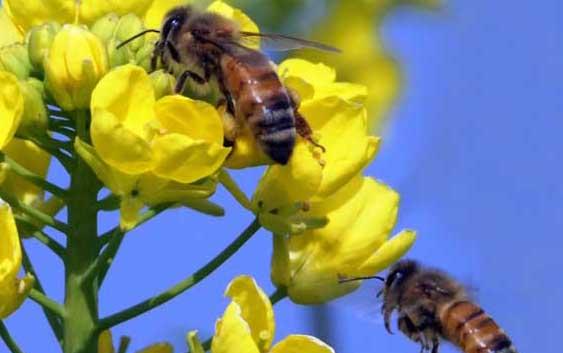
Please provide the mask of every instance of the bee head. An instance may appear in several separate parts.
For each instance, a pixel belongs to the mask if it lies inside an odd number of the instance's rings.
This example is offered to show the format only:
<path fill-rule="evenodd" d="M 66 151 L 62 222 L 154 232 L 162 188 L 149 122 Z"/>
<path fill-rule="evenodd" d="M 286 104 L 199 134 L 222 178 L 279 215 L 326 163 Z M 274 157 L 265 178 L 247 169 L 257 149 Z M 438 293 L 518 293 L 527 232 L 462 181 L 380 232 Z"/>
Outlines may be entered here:
<path fill-rule="evenodd" d="M 416 261 L 410 260 L 402 260 L 393 265 L 390 270 L 385 280 L 385 287 L 386 291 L 396 288 L 408 278 L 420 270 L 420 265 Z"/>
<path fill-rule="evenodd" d="M 177 33 L 180 28 L 186 23 L 193 13 L 193 9 L 189 6 L 181 6 L 175 8 L 171 10 L 166 14 L 165 19 L 162 26 L 161 33 L 161 38 L 164 42 L 168 40 Z"/>

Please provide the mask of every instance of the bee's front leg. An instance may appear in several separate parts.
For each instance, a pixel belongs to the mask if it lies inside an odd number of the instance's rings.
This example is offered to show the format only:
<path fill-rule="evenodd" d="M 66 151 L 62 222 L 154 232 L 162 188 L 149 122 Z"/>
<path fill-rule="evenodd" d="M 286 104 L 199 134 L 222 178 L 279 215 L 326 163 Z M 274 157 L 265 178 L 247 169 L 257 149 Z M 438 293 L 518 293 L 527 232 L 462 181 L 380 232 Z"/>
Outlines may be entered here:
<path fill-rule="evenodd" d="M 196 84 L 201 85 L 206 85 L 209 81 L 202 77 L 198 74 L 192 71 L 188 70 L 186 70 L 178 77 L 177 82 L 175 88 L 175 93 L 178 94 L 182 92 L 183 92 L 186 83 L 188 79 L 189 79 L 193 80 Z"/>

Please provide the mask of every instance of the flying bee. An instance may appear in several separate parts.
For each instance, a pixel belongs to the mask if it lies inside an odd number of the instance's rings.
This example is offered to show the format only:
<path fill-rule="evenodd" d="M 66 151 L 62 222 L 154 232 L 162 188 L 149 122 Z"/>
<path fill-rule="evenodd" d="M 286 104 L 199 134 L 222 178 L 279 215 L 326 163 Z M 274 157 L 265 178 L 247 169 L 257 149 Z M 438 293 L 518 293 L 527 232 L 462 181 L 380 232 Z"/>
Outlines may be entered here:
<path fill-rule="evenodd" d="M 386 278 L 376 276 L 350 279 L 343 278 L 339 282 L 346 282 L 365 279 L 378 279 L 384 282 L 384 286 L 377 296 L 383 296 L 383 304 L 381 309 L 386 330 L 391 333 L 390 321 L 392 313 L 396 310 L 398 314 L 398 327 L 407 337 L 421 345 L 421 352 L 428 352 L 437 353 L 441 339 L 449 341 L 466 353 L 518 353 L 509 337 L 482 308 L 471 300 L 466 290 L 462 285 L 445 273 L 439 270 L 426 268 L 417 262 L 410 260 L 402 260 L 391 267 Z"/>
<path fill-rule="evenodd" d="M 151 64 L 153 70 L 157 67 L 159 60 L 167 70 L 178 63 L 185 68 L 178 78 L 176 88 L 177 93 L 182 92 L 188 79 L 199 85 L 207 85 L 212 79 L 216 82 L 226 104 L 226 110 L 234 119 L 235 130 L 226 134 L 226 145 L 234 145 L 237 131 L 246 124 L 252 132 L 257 143 L 268 156 L 277 163 L 286 164 L 290 158 L 295 144 L 297 134 L 316 146 L 321 147 L 313 140 L 312 131 L 306 120 L 298 112 L 298 98 L 283 85 L 274 66 L 266 55 L 245 45 L 245 41 L 249 43 L 258 39 L 275 44 L 279 49 L 286 50 L 302 48 L 312 48 L 326 51 L 339 52 L 335 48 L 311 41 L 275 34 L 253 33 L 240 31 L 238 24 L 233 21 L 215 13 L 199 11 L 190 6 L 182 6 L 173 9 L 167 14 L 160 31 L 152 30 L 145 31 L 121 44 L 121 46 L 147 32 L 160 32 L 160 39 L 156 42 Z"/>

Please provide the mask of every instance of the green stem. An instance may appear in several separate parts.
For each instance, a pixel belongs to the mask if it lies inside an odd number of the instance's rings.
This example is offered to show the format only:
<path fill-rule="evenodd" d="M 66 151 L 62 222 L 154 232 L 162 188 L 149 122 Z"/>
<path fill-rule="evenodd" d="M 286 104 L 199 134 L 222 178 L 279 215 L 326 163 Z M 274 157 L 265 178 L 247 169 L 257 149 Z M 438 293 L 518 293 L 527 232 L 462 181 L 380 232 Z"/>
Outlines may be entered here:
<path fill-rule="evenodd" d="M 26 230 L 30 229 L 29 235 L 48 247 L 55 254 L 64 261 L 65 257 L 65 248 L 59 243 L 41 230 L 37 229 L 37 227 L 33 224 L 24 216 L 19 215 L 15 215 L 15 218 L 18 224 L 18 227 L 23 226 Z"/>
<path fill-rule="evenodd" d="M 96 205 L 97 195 L 101 185 L 87 163 L 78 157 L 74 168 L 71 172 L 70 193 L 68 200 L 68 221 L 70 229 L 67 239 L 67 256 L 65 278 L 65 290 L 64 353 L 97 353 L 98 339 L 97 325 L 99 316 L 98 311 L 98 288 L 95 280 L 84 280 L 84 276 L 91 264 L 95 262 L 98 254 L 97 219 L 97 209 Z M 76 114 L 77 131 L 80 138 L 86 141 L 89 137 L 86 126 L 88 118 L 87 112 L 80 112 Z"/>
<path fill-rule="evenodd" d="M 69 226 L 62 222 L 57 220 L 49 215 L 42 212 L 20 201 L 20 200 L 5 192 L 0 190 L 0 197 L 14 208 L 45 225 L 51 226 L 53 228 L 63 233 L 67 233 L 69 230 Z"/>
<path fill-rule="evenodd" d="M 219 175 L 219 181 L 226 189 L 239 203 L 242 206 L 246 209 L 252 211 L 250 212 L 256 213 L 253 207 L 251 202 L 243 191 L 239 187 L 236 182 L 224 168 Z"/>
<path fill-rule="evenodd" d="M 60 317 L 64 317 L 64 308 L 60 304 L 49 298 L 40 291 L 36 289 L 32 289 L 29 294 L 29 298 L 51 313 Z"/>
<path fill-rule="evenodd" d="M 126 353 L 128 349 L 131 342 L 131 338 L 127 336 L 122 336 L 120 339 L 120 343 L 117 352 L 120 353 Z"/>
<path fill-rule="evenodd" d="M 99 210 L 108 211 L 113 211 L 119 209 L 120 205 L 120 197 L 116 195 L 112 194 L 111 194 L 97 202 L 98 208 Z"/>
<path fill-rule="evenodd" d="M 59 343 L 62 347 L 63 336 L 62 325 L 60 319 L 45 308 L 41 307 L 49 324 Z M 23 264 L 25 271 L 30 274 L 35 278 L 35 289 L 43 294 L 45 294 L 42 284 L 24 247 L 22 245 Z"/>
<path fill-rule="evenodd" d="M 218 255 L 205 265 L 194 273 L 162 293 L 126 309 L 101 320 L 98 328 L 100 332 L 120 324 L 147 312 L 171 300 L 197 284 L 208 276 L 223 264 L 241 248 L 260 228 L 260 224 L 256 218 L 237 238 Z"/>
<path fill-rule="evenodd" d="M 11 336 L 8 330 L 3 321 L 0 321 L 0 336 L 3 340 L 12 353 L 23 353 L 23 352 L 18 346 Z"/>
<path fill-rule="evenodd" d="M 63 199 L 67 196 L 67 191 L 49 182 L 42 177 L 30 171 L 16 162 L 14 160 L 3 154 L 0 154 L 0 160 L 7 164 L 12 172 L 42 189 L 49 192 L 54 195 L 58 196 L 59 198 Z"/>

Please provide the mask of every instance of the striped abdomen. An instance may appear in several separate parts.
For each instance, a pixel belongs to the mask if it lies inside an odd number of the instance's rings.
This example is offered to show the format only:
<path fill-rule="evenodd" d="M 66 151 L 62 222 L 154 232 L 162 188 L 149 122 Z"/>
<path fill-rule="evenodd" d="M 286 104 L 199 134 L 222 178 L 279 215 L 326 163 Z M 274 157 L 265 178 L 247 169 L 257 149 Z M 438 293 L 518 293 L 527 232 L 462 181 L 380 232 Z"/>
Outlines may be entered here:
<path fill-rule="evenodd" d="M 517 353 L 510 339 L 491 317 L 484 312 L 480 307 L 469 301 L 459 301 L 451 304 L 444 308 L 440 313 L 440 317 L 442 325 L 442 333 L 446 339 L 459 346 L 466 353 Z"/>
<path fill-rule="evenodd" d="M 277 163 L 286 164 L 291 156 L 295 143 L 296 136 L 295 119 L 290 98 L 286 90 L 268 59 L 260 52 L 246 49 L 233 55 L 224 55 L 221 61 L 222 74 L 225 87 L 235 101 L 235 114 L 238 122 L 246 122 L 254 134 L 255 139 L 264 152 Z"/>

